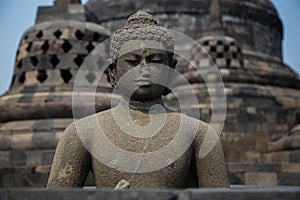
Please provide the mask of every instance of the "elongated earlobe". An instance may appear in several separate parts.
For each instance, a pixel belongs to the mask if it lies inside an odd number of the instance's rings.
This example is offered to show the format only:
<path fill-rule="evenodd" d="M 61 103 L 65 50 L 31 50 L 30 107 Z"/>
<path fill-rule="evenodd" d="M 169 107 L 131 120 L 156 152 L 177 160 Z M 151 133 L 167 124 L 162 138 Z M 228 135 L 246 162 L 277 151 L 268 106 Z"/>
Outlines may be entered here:
<path fill-rule="evenodd" d="M 172 57 L 170 60 L 169 67 L 173 69 L 175 69 L 175 68 L 177 64 L 177 60 Z M 162 95 L 166 96 L 167 95 L 172 92 L 169 88 L 165 88 L 165 89 Z M 170 77 L 167 78 L 170 79 Z M 168 82 L 170 82 L 169 80 Z"/>
<path fill-rule="evenodd" d="M 111 84 L 114 89 L 116 85 L 116 66 L 115 62 L 113 62 L 110 58 L 108 61 L 108 80 Z"/>
<path fill-rule="evenodd" d="M 175 69 L 175 68 L 177 64 L 177 60 L 175 59 L 171 59 L 170 66 L 171 68 Z"/>

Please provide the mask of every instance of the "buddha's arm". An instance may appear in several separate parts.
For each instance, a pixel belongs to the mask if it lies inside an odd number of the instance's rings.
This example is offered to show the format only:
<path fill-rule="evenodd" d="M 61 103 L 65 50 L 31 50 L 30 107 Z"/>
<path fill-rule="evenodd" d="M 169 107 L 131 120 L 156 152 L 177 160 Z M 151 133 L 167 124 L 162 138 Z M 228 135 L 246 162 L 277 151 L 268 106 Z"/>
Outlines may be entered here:
<path fill-rule="evenodd" d="M 79 138 L 77 134 L 76 129 L 74 123 L 65 130 L 64 135 L 60 138 L 55 154 L 50 174 L 47 186 L 47 188 L 77 187 L 82 187 L 84 184 L 89 171 L 91 167 L 91 158 L 89 153 L 83 145 Z"/>
<path fill-rule="evenodd" d="M 223 149 L 221 144 L 220 139 L 214 131 L 208 134 L 213 134 L 211 138 L 207 140 L 204 139 L 206 134 L 202 131 L 196 137 L 194 142 L 195 148 L 195 152 L 194 152 L 196 163 L 199 187 L 229 187 L 229 183 L 227 170 L 224 157 Z"/>

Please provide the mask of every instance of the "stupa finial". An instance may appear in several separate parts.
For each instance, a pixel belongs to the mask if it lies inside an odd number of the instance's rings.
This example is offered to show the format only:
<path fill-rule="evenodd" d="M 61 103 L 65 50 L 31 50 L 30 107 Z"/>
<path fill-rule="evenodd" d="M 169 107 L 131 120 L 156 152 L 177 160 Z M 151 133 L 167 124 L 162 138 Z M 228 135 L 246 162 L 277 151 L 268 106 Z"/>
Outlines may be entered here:
<path fill-rule="evenodd" d="M 210 23 L 209 21 L 208 31 L 210 35 L 214 34 L 219 35 L 223 35 L 224 33 L 224 31 L 222 23 L 222 17 L 220 7 L 220 0 L 211 0 L 210 11 Z"/>

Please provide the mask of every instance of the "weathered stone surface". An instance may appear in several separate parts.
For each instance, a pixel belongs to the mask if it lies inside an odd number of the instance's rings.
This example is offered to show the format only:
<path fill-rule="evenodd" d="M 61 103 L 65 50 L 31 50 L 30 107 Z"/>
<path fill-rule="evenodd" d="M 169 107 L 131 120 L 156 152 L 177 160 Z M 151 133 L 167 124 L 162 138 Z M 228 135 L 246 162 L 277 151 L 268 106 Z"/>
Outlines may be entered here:
<path fill-rule="evenodd" d="M 217 200 L 229 200 L 233 199 L 246 200 L 258 199 L 265 200 L 298 200 L 300 193 L 299 188 L 295 187 L 248 187 L 243 188 L 223 189 L 199 189 L 177 190 L 110 190 L 104 189 L 100 190 L 90 189 L 53 190 L 37 189 L 0 189 L 0 196 L 2 200 L 7 200 L 11 199 L 20 200 L 43 199 L 46 200 L 59 199 L 63 199 L 67 200 L 72 199 L 76 200 L 79 199 L 112 199 L 125 200 L 130 199 L 139 200 L 141 199 L 146 200 L 150 200 L 154 199 L 159 200 L 168 200 L 172 199 L 183 200 L 208 200 L 212 199 Z"/>
<path fill-rule="evenodd" d="M 83 5 L 81 5 L 80 1 L 67 1 L 57 0 L 59 1 L 55 1 L 54 7 L 40 7 L 38 11 L 37 20 L 36 18 L 36 23 L 40 23 L 44 21 L 58 20 L 65 19 L 65 20 L 70 19 L 81 21 L 83 21 L 87 20 L 87 13 L 85 13 L 85 10 Z"/>
<path fill-rule="evenodd" d="M 71 106 L 73 85 L 79 65 L 85 56 L 91 51 L 92 47 L 103 41 L 122 24 L 128 16 L 139 9 L 143 9 L 153 14 L 164 26 L 184 33 L 198 40 L 209 31 L 210 24 L 209 1 L 205 0 L 173 1 L 168 0 L 152 1 L 137 1 L 133 0 L 115 1 L 90 0 L 86 6 L 79 5 L 77 0 L 58 1 L 54 9 L 48 7 L 38 10 L 37 24 L 26 31 L 22 37 L 16 58 L 15 70 L 11 88 L 5 95 L 0 97 L 0 158 L 1 162 L 0 169 L 6 170 L 9 164 L 10 151 L 26 149 L 27 159 L 26 164 L 32 166 L 36 163 L 41 163 L 40 156 L 34 162 L 34 156 L 27 151 L 33 147 L 29 138 L 32 131 L 32 123 L 29 119 L 44 119 L 48 118 L 60 120 L 67 118 L 70 122 L 61 124 L 60 128 L 51 128 L 54 124 L 45 127 L 48 131 L 35 127 L 34 135 L 40 133 L 41 140 L 34 142 L 36 148 L 54 148 L 62 131 L 72 120 L 72 111 Z M 214 12 L 215 16 L 220 15 L 221 20 L 219 26 L 223 26 L 225 35 L 229 35 L 234 39 L 235 45 L 231 45 L 227 37 L 214 36 L 205 46 L 219 67 L 225 86 L 225 90 L 227 97 L 227 116 L 222 137 L 227 162 L 275 163 L 280 165 L 282 171 L 276 169 L 279 184 L 299 184 L 296 179 L 299 173 L 291 164 L 298 164 L 300 156 L 298 151 L 289 149 L 277 152 L 270 152 L 269 143 L 291 135 L 296 124 L 294 113 L 296 109 L 300 107 L 299 76 L 291 71 L 289 67 L 283 64 L 281 48 L 282 36 L 282 25 L 274 6 L 267 0 L 258 1 L 254 0 L 239 1 L 229 0 L 220 0 L 220 13 Z M 209 124 L 211 115 L 210 97 L 202 77 L 195 70 L 190 63 L 179 57 L 177 70 L 183 73 L 195 90 L 199 101 L 199 105 L 190 105 L 195 109 L 200 109 L 201 119 Z M 111 90 L 108 81 L 103 81 L 97 95 L 96 110 L 101 111 L 109 108 Z M 247 163 L 247 167 L 234 171 L 230 171 L 232 183 L 245 184 L 245 171 L 256 172 Z M 205 55 L 201 55 L 199 50 L 192 50 L 194 62 L 209 69 L 212 63 Z M 88 88 L 92 84 L 97 71 L 86 71 L 87 76 L 84 88 Z M 22 183 L 29 185 L 37 184 L 37 182 L 29 183 L 10 176 L 6 181 Z M 171 109 L 179 110 L 173 97 L 167 97 Z M 187 87 L 179 84 L 178 88 L 184 96 Z M 210 76 L 210 80 L 214 80 L 215 76 Z M 100 25 L 92 23 L 97 21 Z M 25 164 L 22 160 L 18 163 Z M 55 137 L 53 142 L 53 133 Z"/>
<path fill-rule="evenodd" d="M 90 0 L 87 5 L 90 10 L 95 13 L 100 23 L 109 29 L 114 31 L 122 25 L 127 17 L 136 11 L 142 9 L 155 15 L 159 19 L 160 23 L 166 26 L 182 32 L 194 38 L 198 38 L 202 36 L 204 32 L 209 26 L 209 1 L 202 0 L 200 1 L 194 1 L 192 0 L 183 2 L 179 1 L 174 2 L 169 0 L 149 2 L 150 1 L 139 1 L 129 0 L 113 2 L 109 2 L 101 0 Z M 239 2 L 233 1 L 221 1 L 222 24 L 225 24 L 225 28 L 228 34 L 236 38 L 243 48 L 266 53 L 268 55 L 281 57 L 281 53 L 282 25 L 277 13 L 272 4 L 268 1 L 256 1 L 258 2 L 248 1 Z M 268 24 L 272 24 L 272 26 L 265 26 Z M 264 37 L 271 37 L 271 40 Z M 167 16 L 163 13 L 168 13 Z"/>
<path fill-rule="evenodd" d="M 14 152 L 10 152 L 9 157 L 10 165 L 17 165 L 15 166 L 21 165 L 25 165 L 26 163 L 27 156 L 25 152 L 21 151 L 12 151 Z"/>
<path fill-rule="evenodd" d="M 245 175 L 245 184 L 248 185 L 269 185 L 267 186 L 277 185 L 278 181 L 277 180 L 277 173 L 265 172 L 246 172 Z"/>
<path fill-rule="evenodd" d="M 284 163 L 262 164 L 256 163 L 252 164 L 248 163 L 228 163 L 228 168 L 230 172 L 230 182 L 233 183 L 251 185 L 299 185 L 298 176 L 299 178 L 299 164 L 293 163 Z"/>

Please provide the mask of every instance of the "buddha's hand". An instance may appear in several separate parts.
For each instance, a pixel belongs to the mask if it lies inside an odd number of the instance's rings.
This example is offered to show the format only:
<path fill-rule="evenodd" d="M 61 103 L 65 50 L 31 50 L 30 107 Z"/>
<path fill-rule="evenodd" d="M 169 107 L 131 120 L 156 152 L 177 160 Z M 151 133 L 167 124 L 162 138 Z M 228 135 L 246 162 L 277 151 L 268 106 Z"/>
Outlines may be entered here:
<path fill-rule="evenodd" d="M 116 189 L 129 189 L 130 187 L 130 183 L 127 181 L 122 179 L 122 180 L 119 181 L 115 188 Z"/>

